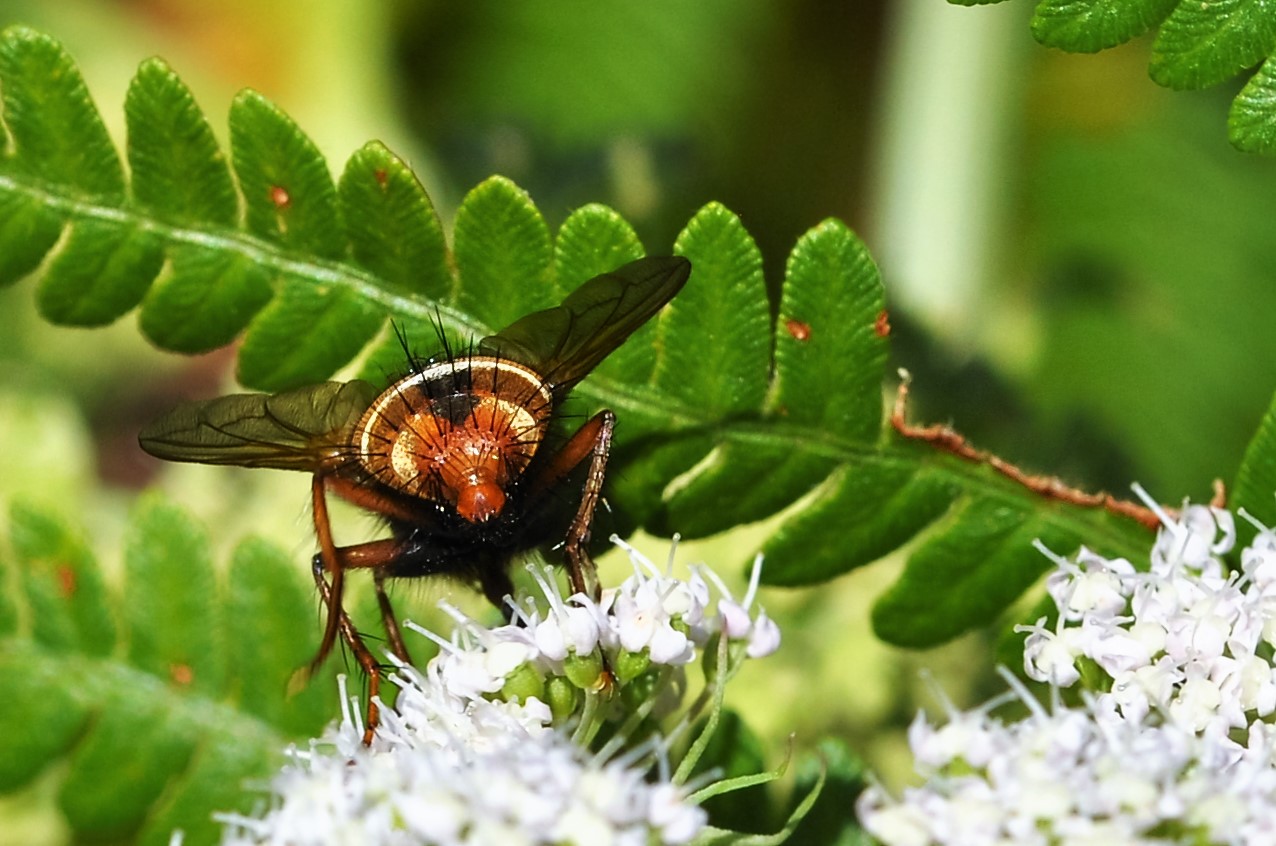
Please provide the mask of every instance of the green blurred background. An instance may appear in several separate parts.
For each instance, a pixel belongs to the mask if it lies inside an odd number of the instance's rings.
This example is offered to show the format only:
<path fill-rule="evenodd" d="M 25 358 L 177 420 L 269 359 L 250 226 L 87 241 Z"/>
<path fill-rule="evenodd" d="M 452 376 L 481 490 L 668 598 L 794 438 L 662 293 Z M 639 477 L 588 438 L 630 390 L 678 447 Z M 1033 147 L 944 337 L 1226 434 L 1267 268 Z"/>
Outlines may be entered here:
<path fill-rule="evenodd" d="M 891 307 L 895 364 L 913 372 L 916 419 L 951 422 L 981 447 L 1082 486 L 1123 492 L 1136 479 L 1164 501 L 1207 498 L 1213 478 L 1229 480 L 1276 384 L 1276 335 L 1267 324 L 1276 300 L 1276 239 L 1266 237 L 1276 165 L 1232 151 L 1223 131 L 1230 88 L 1172 95 L 1147 80 L 1147 41 L 1092 56 L 1070 56 L 1035 45 L 1028 32 L 1029 2 L 966 10 L 932 0 L 845 3 L 756 0 L 501 3 L 394 0 L 0 0 L 0 25 L 23 22 L 54 35 L 76 56 L 108 125 L 122 138 L 122 94 L 138 62 L 159 53 L 183 76 L 225 141 L 225 114 L 234 91 L 251 86 L 276 101 L 316 140 L 335 170 L 366 139 L 379 137 L 414 166 L 445 218 L 468 188 L 496 171 L 526 187 L 553 225 L 585 202 L 605 201 L 630 218 L 650 251 L 663 253 L 694 210 L 715 199 L 737 212 L 761 246 L 774 291 L 795 237 L 828 215 L 843 218 L 865 239 L 881 266 Z M 229 386 L 232 353 L 183 359 L 147 348 L 128 318 L 107 330 L 69 330 L 39 322 L 28 283 L 0 293 L 0 498 L 30 497 L 76 515 L 109 564 L 135 491 L 159 483 L 210 524 L 227 545 L 249 530 L 275 538 L 304 561 L 310 550 L 305 478 L 202 467 L 159 468 L 134 446 L 138 425 L 180 396 L 208 396 Z M 764 598 L 786 627 L 787 647 L 771 666 L 746 669 L 767 694 L 736 703 L 776 755 L 786 731 L 839 733 L 891 775 L 902 726 L 913 711 L 918 664 L 930 664 L 957 702 L 977 701 L 981 683 L 952 668 L 981 644 L 976 637 L 929 655 L 902 655 L 873 642 L 866 608 L 894 572 L 890 563 L 861 571 L 820 595 L 769 593 Z M 27 797 L 0 800 L 1 843 L 58 842 Z M 684 558 L 733 563 L 762 528 L 688 549 Z"/>

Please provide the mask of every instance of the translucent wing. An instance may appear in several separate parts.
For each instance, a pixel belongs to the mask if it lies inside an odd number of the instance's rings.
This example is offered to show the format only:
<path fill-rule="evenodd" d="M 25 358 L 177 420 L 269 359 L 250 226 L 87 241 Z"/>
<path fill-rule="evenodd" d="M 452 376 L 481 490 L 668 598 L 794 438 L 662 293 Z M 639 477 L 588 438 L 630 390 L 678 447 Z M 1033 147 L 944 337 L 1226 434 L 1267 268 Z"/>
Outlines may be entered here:
<path fill-rule="evenodd" d="M 680 257 L 646 257 L 627 264 L 612 272 L 591 278 L 569 295 L 559 306 L 525 316 L 497 333 L 479 341 L 480 352 L 507 358 L 533 368 L 551 384 L 556 393 L 564 392 L 583 378 L 634 331 L 649 319 L 681 289 L 692 271 L 690 261 Z"/>
<path fill-rule="evenodd" d="M 346 383 L 325 382 L 276 394 L 241 394 L 182 404 L 146 426 L 139 435 L 139 444 L 147 452 L 165 460 L 313 471 L 344 458 L 348 453 L 348 434 L 378 394 L 370 383 L 355 381 Z"/>

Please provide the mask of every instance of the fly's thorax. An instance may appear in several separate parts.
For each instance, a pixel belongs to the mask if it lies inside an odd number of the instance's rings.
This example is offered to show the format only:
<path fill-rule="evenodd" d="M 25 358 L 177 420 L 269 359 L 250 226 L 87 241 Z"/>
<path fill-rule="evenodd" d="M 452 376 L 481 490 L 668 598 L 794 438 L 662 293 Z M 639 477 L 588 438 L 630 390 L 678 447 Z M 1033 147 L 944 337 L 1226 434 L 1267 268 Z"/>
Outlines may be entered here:
<path fill-rule="evenodd" d="M 463 518 L 471 522 L 484 522 L 501 513 L 509 485 L 523 473 L 544 437 L 552 411 L 552 392 L 542 377 L 524 365 L 492 357 L 463 357 L 434 363 L 399 380 L 380 395 L 363 416 L 353 433 L 353 443 L 362 466 L 372 477 L 394 489 L 413 496 L 446 502 Z"/>

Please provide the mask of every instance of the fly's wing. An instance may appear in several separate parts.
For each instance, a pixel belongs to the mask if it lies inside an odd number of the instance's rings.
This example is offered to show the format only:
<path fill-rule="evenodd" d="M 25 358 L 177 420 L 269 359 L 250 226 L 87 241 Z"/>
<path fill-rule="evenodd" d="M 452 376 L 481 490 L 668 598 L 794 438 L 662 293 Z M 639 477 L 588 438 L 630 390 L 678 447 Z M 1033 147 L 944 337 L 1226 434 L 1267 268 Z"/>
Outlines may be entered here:
<path fill-rule="evenodd" d="M 559 306 L 525 316 L 494 335 L 480 340 L 480 353 L 506 358 L 531 367 L 548 381 L 556 393 L 563 393 L 582 379 L 634 331 L 649 319 L 681 289 L 691 272 L 691 263 L 683 257 L 646 257 L 627 264 L 614 271 L 591 278 L 570 294 Z"/>
<path fill-rule="evenodd" d="M 181 404 L 143 429 L 139 436 L 140 447 L 154 456 L 175 461 L 312 471 L 341 462 L 349 456 L 348 437 L 351 429 L 375 399 L 378 391 L 367 382 L 356 381 L 347 383 L 325 382 L 276 394 L 240 394 Z"/>

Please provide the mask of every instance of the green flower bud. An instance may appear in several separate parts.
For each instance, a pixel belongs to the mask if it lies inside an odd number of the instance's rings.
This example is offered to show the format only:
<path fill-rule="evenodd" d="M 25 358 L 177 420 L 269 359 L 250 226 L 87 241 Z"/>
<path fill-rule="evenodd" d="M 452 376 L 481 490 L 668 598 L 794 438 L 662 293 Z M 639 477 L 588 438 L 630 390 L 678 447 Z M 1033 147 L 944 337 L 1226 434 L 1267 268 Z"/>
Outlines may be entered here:
<path fill-rule="evenodd" d="M 552 676 L 546 681 L 545 690 L 548 704 L 555 723 L 559 723 L 575 712 L 580 699 L 579 690 L 568 678 L 560 676 Z"/>
<path fill-rule="evenodd" d="M 577 687 L 585 690 L 596 688 L 599 683 L 599 678 L 603 671 L 603 663 L 600 653 L 596 650 L 584 655 L 573 653 L 569 654 L 564 661 L 564 671 L 567 678 Z"/>
<path fill-rule="evenodd" d="M 623 686 L 631 681 L 647 670 L 651 663 L 648 651 L 644 650 L 636 653 L 623 652 L 615 659 L 613 669 L 619 683 Z"/>
<path fill-rule="evenodd" d="M 536 697 L 543 700 L 545 692 L 545 680 L 531 663 L 523 663 L 506 677 L 505 682 L 498 695 L 506 701 L 513 701 L 523 704 L 531 697 Z"/>

